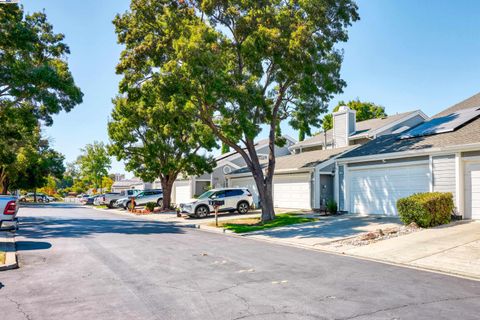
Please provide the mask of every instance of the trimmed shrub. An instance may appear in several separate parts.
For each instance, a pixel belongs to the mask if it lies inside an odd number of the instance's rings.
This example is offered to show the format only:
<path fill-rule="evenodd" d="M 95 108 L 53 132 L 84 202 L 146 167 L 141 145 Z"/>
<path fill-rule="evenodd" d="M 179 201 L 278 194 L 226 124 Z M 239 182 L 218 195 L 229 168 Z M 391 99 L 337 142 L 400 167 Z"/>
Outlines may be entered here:
<path fill-rule="evenodd" d="M 407 225 L 414 222 L 421 227 L 427 228 L 449 223 L 451 220 L 451 215 L 454 209 L 453 197 L 452 193 L 430 192 L 425 193 L 417 193 L 405 198 L 399 199 L 397 202 L 397 207 L 401 221 Z"/>
<path fill-rule="evenodd" d="M 156 203 L 152 202 L 148 202 L 145 206 L 145 207 L 148 211 L 153 212 L 156 206 Z"/>

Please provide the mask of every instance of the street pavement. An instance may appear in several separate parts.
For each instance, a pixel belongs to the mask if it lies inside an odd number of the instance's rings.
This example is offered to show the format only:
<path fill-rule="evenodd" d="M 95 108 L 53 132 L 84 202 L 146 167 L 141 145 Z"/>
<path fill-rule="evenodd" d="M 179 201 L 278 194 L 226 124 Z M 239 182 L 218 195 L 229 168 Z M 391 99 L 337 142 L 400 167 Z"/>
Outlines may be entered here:
<path fill-rule="evenodd" d="M 273 244 L 261 241 L 206 232 L 191 228 L 181 228 L 173 224 L 147 220 L 133 216 L 123 216 L 73 205 L 47 205 L 34 208 L 22 208 L 19 215 L 21 224 L 17 244 L 20 269 L 0 272 L 0 319 L 202 319 L 478 319 L 480 314 L 480 282 L 332 254 Z"/>

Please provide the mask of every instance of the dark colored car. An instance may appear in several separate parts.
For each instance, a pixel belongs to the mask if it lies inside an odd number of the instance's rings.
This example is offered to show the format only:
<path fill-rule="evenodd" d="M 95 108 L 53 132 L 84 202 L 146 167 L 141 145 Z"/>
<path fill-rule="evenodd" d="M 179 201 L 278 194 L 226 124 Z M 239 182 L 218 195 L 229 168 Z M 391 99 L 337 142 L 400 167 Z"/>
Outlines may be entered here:
<path fill-rule="evenodd" d="M 92 196 L 88 197 L 86 202 L 85 205 L 94 205 L 94 202 L 96 198 L 100 196 L 101 195 L 94 195 L 96 196 Z"/>

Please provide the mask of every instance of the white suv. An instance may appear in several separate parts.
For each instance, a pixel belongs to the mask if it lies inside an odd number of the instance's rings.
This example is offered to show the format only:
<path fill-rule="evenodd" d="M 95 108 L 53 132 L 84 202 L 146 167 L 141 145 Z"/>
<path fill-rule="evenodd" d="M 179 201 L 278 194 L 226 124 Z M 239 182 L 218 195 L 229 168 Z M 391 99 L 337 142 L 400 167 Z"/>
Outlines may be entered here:
<path fill-rule="evenodd" d="M 145 190 L 132 197 L 134 198 L 134 206 L 145 205 L 150 202 L 155 202 L 160 208 L 163 204 L 163 193 L 161 189 L 155 189 L 151 190 Z M 122 208 L 127 209 L 131 206 L 131 197 L 128 197 L 117 200 L 116 205 L 117 206 Z"/>
<path fill-rule="evenodd" d="M 227 211 L 232 212 L 237 211 L 242 214 L 247 214 L 253 203 L 253 197 L 247 188 L 223 188 L 221 189 L 213 189 L 206 192 L 199 196 L 197 200 L 189 203 L 180 203 L 180 211 L 187 214 L 189 216 L 194 216 L 200 218 L 208 216 L 215 209 L 210 204 L 210 200 L 217 200 L 224 201 L 224 206 L 219 207 L 219 211 Z"/>

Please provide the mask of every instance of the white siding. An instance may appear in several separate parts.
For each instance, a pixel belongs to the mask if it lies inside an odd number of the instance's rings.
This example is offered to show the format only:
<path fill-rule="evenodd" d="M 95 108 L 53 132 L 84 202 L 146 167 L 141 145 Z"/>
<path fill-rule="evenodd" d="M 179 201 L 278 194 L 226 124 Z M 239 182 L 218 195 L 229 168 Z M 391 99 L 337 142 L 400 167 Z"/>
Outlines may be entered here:
<path fill-rule="evenodd" d="M 347 146 L 347 121 L 346 116 L 347 118 L 347 113 L 342 113 L 344 114 L 338 114 L 333 116 L 333 123 L 334 143 L 335 147 L 342 147 Z"/>
<path fill-rule="evenodd" d="M 455 196 L 456 191 L 455 166 L 455 155 L 449 155 L 447 156 L 438 156 L 432 157 L 433 169 L 433 191 L 438 192 L 450 192 Z"/>

